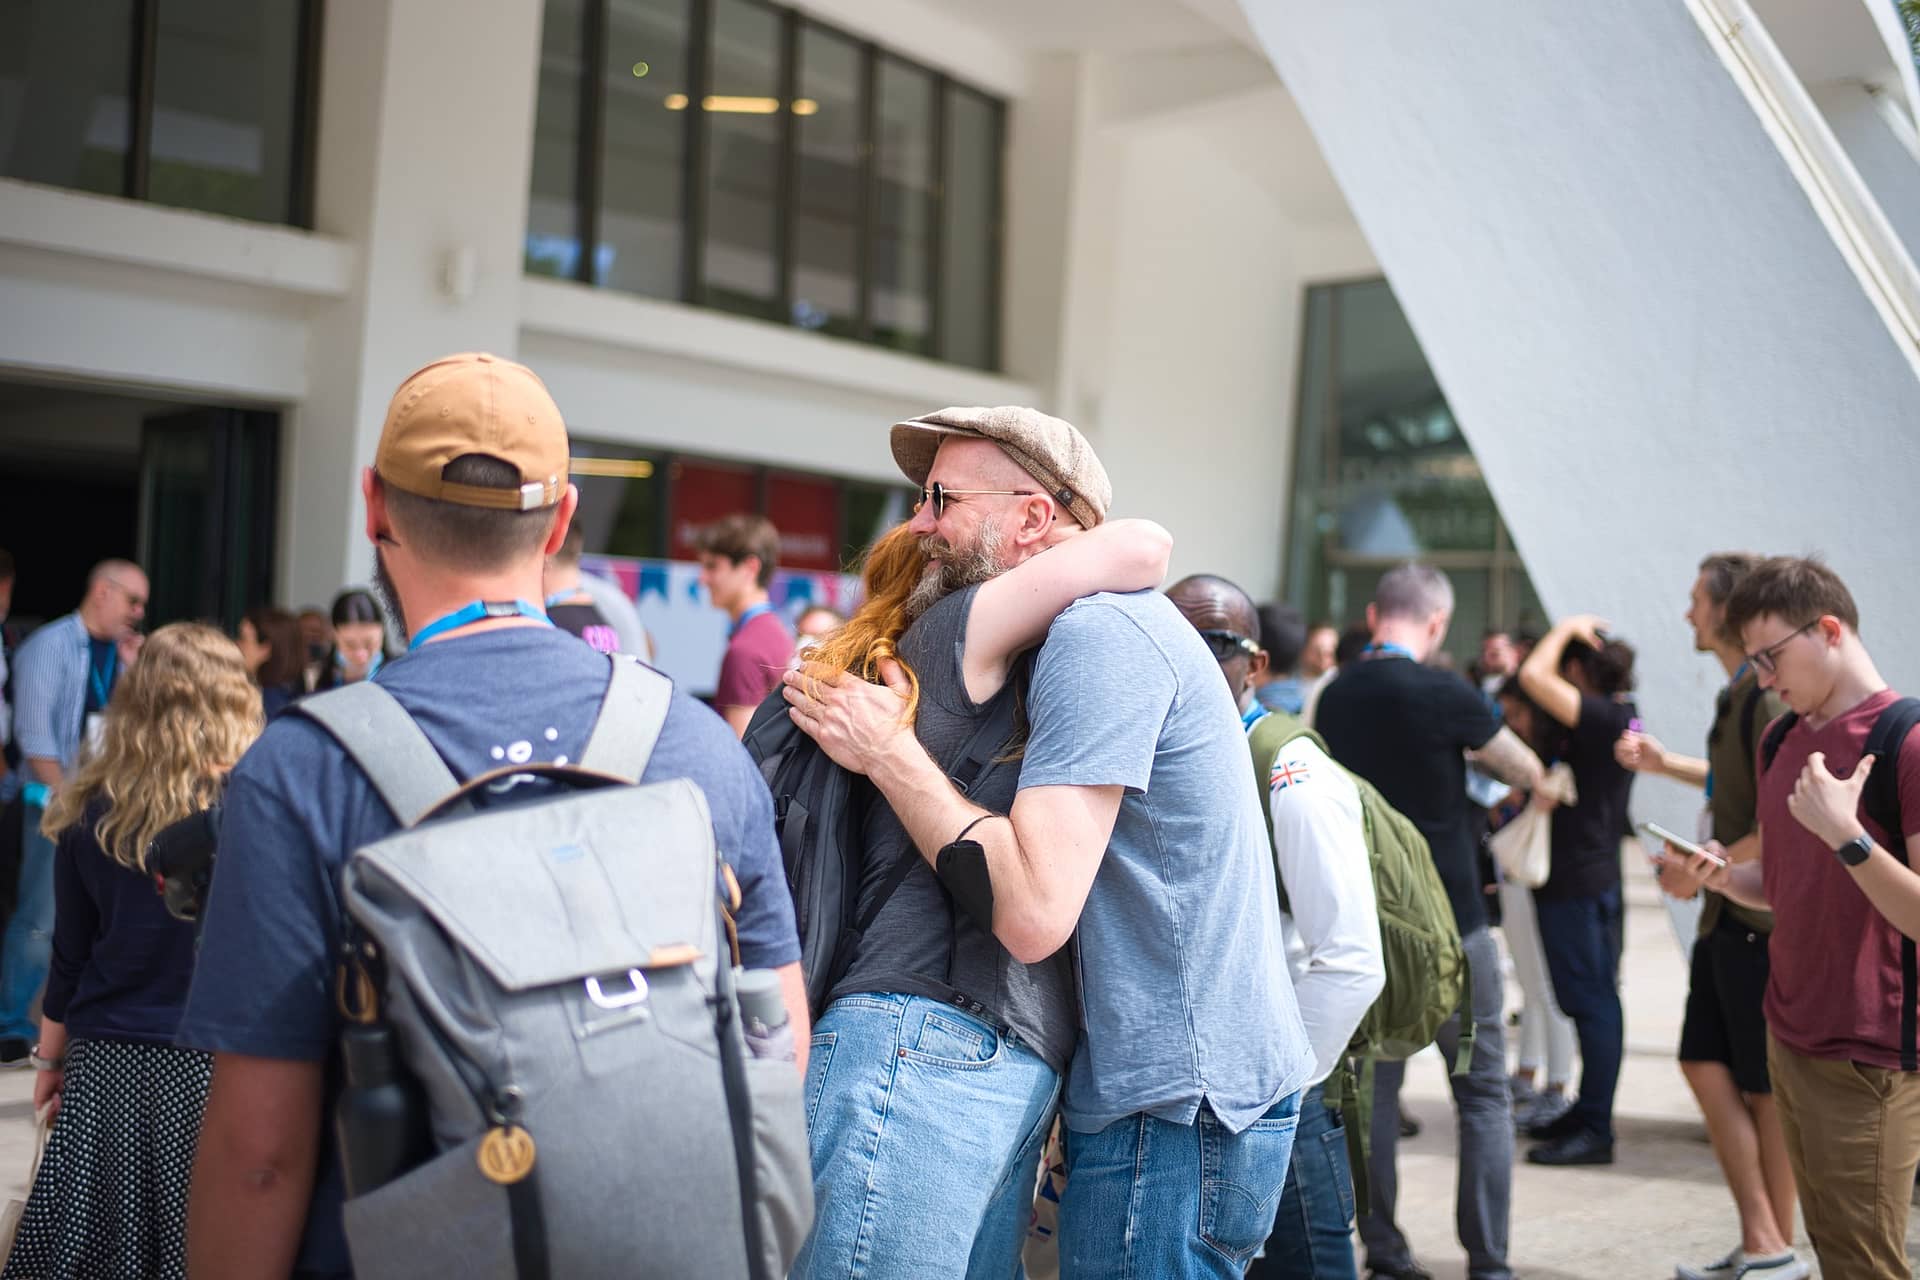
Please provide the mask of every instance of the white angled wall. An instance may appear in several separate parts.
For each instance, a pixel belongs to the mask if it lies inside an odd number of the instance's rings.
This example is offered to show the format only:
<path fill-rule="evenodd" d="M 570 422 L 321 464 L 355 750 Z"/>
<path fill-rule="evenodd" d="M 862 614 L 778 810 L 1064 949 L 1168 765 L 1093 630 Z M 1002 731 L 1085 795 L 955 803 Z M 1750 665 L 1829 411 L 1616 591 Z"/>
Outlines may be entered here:
<path fill-rule="evenodd" d="M 1599 611 L 1642 648 L 1644 716 L 1673 743 L 1699 742 L 1720 672 L 1691 654 L 1681 612 L 1698 557 L 1718 548 L 1825 552 L 1858 592 L 1868 638 L 1894 681 L 1920 687 L 1920 605 L 1910 567 L 1920 540 L 1904 510 L 1920 474 L 1920 384 L 1781 155 L 1682 3 L 1586 6 L 1575 23 L 1556 5 L 1330 5 L 1316 0 L 1243 0 L 1243 7 L 1305 114 L 1421 340 L 1551 611 Z"/>

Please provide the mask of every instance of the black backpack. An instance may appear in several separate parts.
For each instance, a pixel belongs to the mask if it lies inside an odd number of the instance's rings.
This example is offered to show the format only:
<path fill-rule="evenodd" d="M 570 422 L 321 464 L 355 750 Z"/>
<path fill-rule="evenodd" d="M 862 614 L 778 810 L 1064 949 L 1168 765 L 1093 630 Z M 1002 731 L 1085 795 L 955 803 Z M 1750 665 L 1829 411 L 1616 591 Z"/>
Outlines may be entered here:
<path fill-rule="evenodd" d="M 1875 767 L 1862 792 L 1861 811 L 1886 833 L 1890 842 L 1887 850 L 1909 866 L 1899 794 L 1898 760 L 1908 733 L 1920 722 L 1920 698 L 1907 697 L 1898 700 L 1880 712 L 1869 734 L 1862 754 L 1876 757 Z M 1900 1039 L 1902 1069 L 1909 1072 L 1920 1070 L 1920 951 L 1913 939 L 1902 936 L 1903 994 Z M 1762 776 L 1770 769 L 1789 731 L 1799 722 L 1797 713 L 1789 712 L 1774 723 L 1762 741 L 1759 764 Z"/>
<path fill-rule="evenodd" d="M 878 796 L 869 779 L 840 768 L 792 721 L 781 689 L 776 688 L 755 712 L 742 739 L 772 793 L 776 833 L 793 902 L 801 949 L 801 962 L 811 1014 L 817 1020 L 832 988 L 850 964 L 855 944 L 921 858 L 912 850 L 896 863 L 863 913 L 859 908 L 866 809 Z M 1000 762 L 1018 727 L 1018 679 L 1009 679 L 947 772 L 949 780 L 965 796 Z"/>

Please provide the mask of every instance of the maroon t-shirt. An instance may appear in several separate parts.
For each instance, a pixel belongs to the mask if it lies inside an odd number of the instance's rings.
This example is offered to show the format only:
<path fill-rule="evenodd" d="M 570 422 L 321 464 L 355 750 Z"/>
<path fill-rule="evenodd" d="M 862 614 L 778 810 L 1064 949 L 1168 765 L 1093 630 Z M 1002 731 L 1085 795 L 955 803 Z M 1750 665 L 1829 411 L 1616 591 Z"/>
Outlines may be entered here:
<path fill-rule="evenodd" d="M 748 618 L 732 635 L 721 665 L 714 701 L 716 707 L 742 706 L 756 707 L 777 687 L 793 656 L 794 642 L 792 634 L 781 619 L 771 611 Z"/>
<path fill-rule="evenodd" d="M 1788 799 L 1811 753 L 1824 751 L 1828 770 L 1838 777 L 1849 777 L 1859 761 L 1875 718 L 1899 696 L 1890 690 L 1878 693 L 1816 731 L 1801 719 L 1787 735 L 1771 767 L 1759 776 L 1757 816 L 1763 827 L 1763 886 L 1776 920 L 1769 949 L 1771 971 L 1763 1008 L 1769 1029 L 1782 1044 L 1804 1056 L 1900 1069 L 1899 1032 L 1902 1003 L 1901 934 L 1875 909 L 1825 842 L 1804 829 L 1788 810 Z M 1862 813 L 1862 823 L 1881 847 L 1897 854 L 1905 837 L 1920 831 L 1920 731 L 1909 735 L 1897 762 L 1904 833 L 1885 832 Z M 1892 761 L 1875 760 L 1874 771 L 1896 767 Z"/>

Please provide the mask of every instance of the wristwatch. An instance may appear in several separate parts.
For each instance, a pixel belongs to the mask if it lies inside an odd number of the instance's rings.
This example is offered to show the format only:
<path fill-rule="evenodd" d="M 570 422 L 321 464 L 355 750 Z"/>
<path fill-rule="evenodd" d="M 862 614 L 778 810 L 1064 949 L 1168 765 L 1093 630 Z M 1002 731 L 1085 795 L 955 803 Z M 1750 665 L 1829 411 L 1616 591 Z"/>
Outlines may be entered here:
<path fill-rule="evenodd" d="M 1849 867 L 1856 867 L 1868 860 L 1874 847 L 1874 842 L 1871 836 L 1864 832 L 1836 848 L 1835 853 L 1842 863 Z"/>

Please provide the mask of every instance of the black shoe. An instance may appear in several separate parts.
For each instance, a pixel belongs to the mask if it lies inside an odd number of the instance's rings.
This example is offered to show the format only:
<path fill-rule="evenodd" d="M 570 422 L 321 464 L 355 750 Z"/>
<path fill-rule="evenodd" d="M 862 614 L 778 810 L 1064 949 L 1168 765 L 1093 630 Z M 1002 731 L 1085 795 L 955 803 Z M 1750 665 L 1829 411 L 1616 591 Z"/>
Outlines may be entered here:
<path fill-rule="evenodd" d="M 1399 1268 L 1368 1266 L 1368 1280 L 1434 1280 L 1433 1275 L 1416 1263 L 1410 1262 L 1404 1267 Z"/>
<path fill-rule="evenodd" d="M 1546 1123 L 1526 1125 L 1526 1134 L 1530 1139 L 1548 1141 L 1558 1140 L 1586 1130 L 1585 1122 L 1570 1107 Z"/>
<path fill-rule="evenodd" d="M 1527 1153 L 1529 1163 L 1552 1166 L 1597 1165 L 1612 1164 L 1614 1159 L 1613 1142 L 1599 1133 L 1584 1129 L 1534 1148 Z"/>
<path fill-rule="evenodd" d="M 1403 1112 L 1400 1116 L 1398 1125 L 1399 1135 L 1402 1139 L 1409 1139 L 1417 1137 L 1422 1131 L 1421 1121 Z M 1408 1273 L 1412 1274 L 1424 1274 L 1422 1273 Z"/>
<path fill-rule="evenodd" d="M 26 1039 L 19 1037 L 0 1037 L 0 1067 L 19 1067 L 26 1066 L 31 1047 Z"/>

